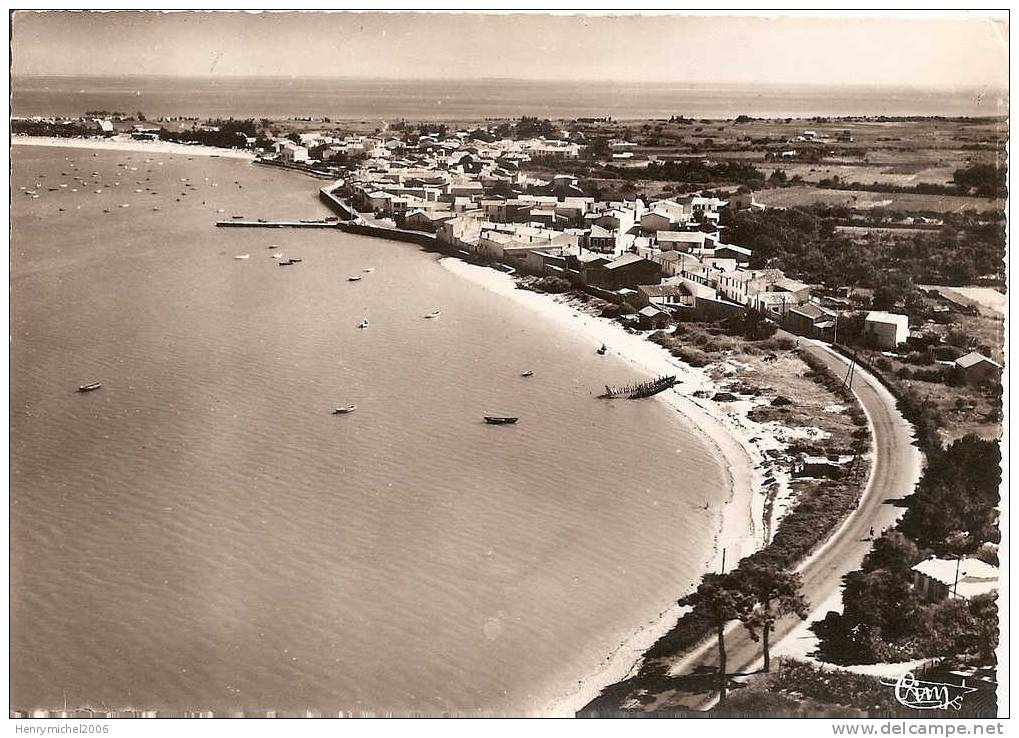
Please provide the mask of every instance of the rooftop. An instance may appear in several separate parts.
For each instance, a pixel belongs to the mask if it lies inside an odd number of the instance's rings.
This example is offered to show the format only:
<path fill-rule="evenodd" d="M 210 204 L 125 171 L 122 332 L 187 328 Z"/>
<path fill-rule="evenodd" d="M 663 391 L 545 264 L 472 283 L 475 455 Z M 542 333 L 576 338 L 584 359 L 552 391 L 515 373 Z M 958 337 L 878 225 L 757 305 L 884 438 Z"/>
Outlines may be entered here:
<path fill-rule="evenodd" d="M 969 598 L 996 590 L 998 586 L 998 568 L 974 558 L 958 559 L 940 559 L 932 557 L 914 566 L 913 571 L 946 585 L 960 597 Z"/>

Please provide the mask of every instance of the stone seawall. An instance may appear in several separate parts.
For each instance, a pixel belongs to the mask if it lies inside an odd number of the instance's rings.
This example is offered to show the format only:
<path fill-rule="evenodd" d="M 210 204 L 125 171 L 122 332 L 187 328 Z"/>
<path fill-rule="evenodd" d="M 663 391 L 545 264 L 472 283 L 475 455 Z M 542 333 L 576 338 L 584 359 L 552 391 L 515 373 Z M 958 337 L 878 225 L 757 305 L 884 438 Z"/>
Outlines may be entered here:
<path fill-rule="evenodd" d="M 351 221 L 356 220 L 357 216 L 356 212 L 343 200 L 334 194 L 337 185 L 328 185 L 320 188 L 319 193 L 320 200 L 344 221 Z"/>
<path fill-rule="evenodd" d="M 352 233 L 401 241 L 415 243 L 435 250 L 440 245 L 435 235 L 428 233 L 388 228 L 360 223 L 344 222 L 339 225 L 343 230 Z"/>

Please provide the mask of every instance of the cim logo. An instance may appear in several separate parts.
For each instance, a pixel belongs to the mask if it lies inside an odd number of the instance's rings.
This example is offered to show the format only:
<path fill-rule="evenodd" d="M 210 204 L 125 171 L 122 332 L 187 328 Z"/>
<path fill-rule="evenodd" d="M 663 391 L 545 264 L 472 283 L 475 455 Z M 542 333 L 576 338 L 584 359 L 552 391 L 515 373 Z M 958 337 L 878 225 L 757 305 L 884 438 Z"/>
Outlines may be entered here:
<path fill-rule="evenodd" d="M 923 710 L 961 710 L 963 697 L 967 694 L 977 691 L 976 688 L 966 686 L 964 679 L 961 685 L 945 683 L 931 682 L 919 680 L 910 672 L 906 672 L 893 682 L 882 679 L 881 683 L 886 686 L 894 687 L 897 701 L 906 707 Z"/>

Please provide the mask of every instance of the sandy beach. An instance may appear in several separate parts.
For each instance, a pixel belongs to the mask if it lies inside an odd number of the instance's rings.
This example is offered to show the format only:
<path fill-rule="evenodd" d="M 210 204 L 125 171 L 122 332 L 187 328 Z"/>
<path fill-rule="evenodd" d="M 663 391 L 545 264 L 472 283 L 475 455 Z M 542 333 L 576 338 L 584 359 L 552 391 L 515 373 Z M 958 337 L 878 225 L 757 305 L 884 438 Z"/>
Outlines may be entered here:
<path fill-rule="evenodd" d="M 724 550 L 727 568 L 765 544 L 763 472 L 761 467 L 765 460 L 764 450 L 781 445 L 773 438 L 772 429 L 746 419 L 747 408 L 736 403 L 725 413 L 717 403 L 692 396 L 699 390 L 716 391 L 718 387 L 705 371 L 686 365 L 642 335 L 627 332 L 616 322 L 586 314 L 550 295 L 518 289 L 512 277 L 496 270 L 470 264 L 454 258 L 444 258 L 440 262 L 445 268 L 570 330 L 582 332 L 594 346 L 604 343 L 610 351 L 651 375 L 675 374 L 681 382 L 674 391 L 657 395 L 700 432 L 714 448 L 716 457 L 729 474 L 729 495 L 716 506 L 716 534 L 713 558 L 704 563 L 703 571 L 719 570 Z M 673 603 L 663 603 L 664 610 L 653 621 L 640 624 L 575 690 L 556 696 L 544 713 L 550 716 L 570 716 L 597 696 L 605 686 L 624 679 L 636 670 L 644 652 L 675 625 L 685 609 Z M 677 599 L 685 593 L 676 592 Z"/>
<path fill-rule="evenodd" d="M 92 139 L 28 136 L 11 136 L 12 145 L 46 146 L 98 150 L 111 150 L 134 151 L 141 153 L 173 155 L 204 156 L 253 160 L 256 156 L 251 152 L 247 151 L 204 146 L 195 146 L 163 141 L 139 141 L 126 137 L 118 136 L 107 139 Z"/>

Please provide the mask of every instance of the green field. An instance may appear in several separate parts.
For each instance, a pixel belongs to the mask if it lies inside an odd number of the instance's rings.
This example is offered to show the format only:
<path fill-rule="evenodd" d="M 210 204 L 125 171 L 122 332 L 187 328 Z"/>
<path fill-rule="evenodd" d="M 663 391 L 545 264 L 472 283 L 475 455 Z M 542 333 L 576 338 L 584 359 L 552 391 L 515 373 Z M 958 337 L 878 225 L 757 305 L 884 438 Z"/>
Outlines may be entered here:
<path fill-rule="evenodd" d="M 838 190 L 803 186 L 762 190 L 754 194 L 757 201 L 772 207 L 798 207 L 817 203 L 832 206 L 844 206 L 861 210 L 884 208 L 909 212 L 959 213 L 966 212 L 1000 212 L 1005 205 L 1002 200 L 953 195 L 873 192 Z"/>

